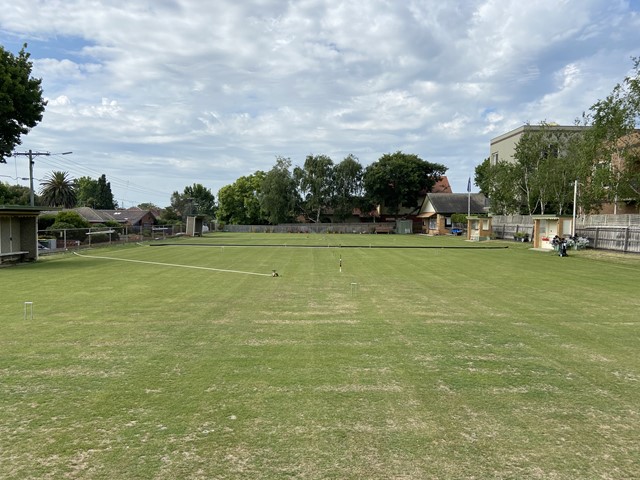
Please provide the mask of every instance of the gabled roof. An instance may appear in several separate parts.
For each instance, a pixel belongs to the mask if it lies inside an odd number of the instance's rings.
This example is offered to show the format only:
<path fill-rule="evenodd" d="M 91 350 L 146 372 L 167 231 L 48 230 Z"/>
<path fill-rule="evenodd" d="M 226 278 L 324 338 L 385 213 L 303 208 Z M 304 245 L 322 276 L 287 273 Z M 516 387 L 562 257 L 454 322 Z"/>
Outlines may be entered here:
<path fill-rule="evenodd" d="M 447 177 L 446 176 L 442 176 L 440 180 L 432 187 L 431 192 L 432 193 L 452 193 L 452 189 L 449 182 Z"/>
<path fill-rule="evenodd" d="M 142 218 L 151 211 L 140 209 L 136 207 L 134 207 L 124 210 L 103 210 L 99 212 L 103 212 L 111 217 L 111 220 L 114 220 L 120 223 L 127 223 L 133 225 L 139 223 Z M 151 214 L 155 217 L 152 211 Z"/>
<path fill-rule="evenodd" d="M 445 214 L 463 213 L 480 214 L 486 212 L 485 208 L 486 198 L 482 193 L 469 194 L 463 193 L 428 193 L 421 209 L 421 217 L 426 216 L 430 213 Z"/>
<path fill-rule="evenodd" d="M 89 207 L 79 207 L 72 210 L 76 211 L 80 215 L 86 220 L 91 223 L 102 223 L 108 220 L 114 220 L 108 216 L 102 215 L 99 210 L 95 210 Z"/>
<path fill-rule="evenodd" d="M 76 212 L 91 224 L 102 223 L 109 221 L 117 222 L 123 224 L 136 225 L 148 212 L 155 218 L 157 218 L 154 212 L 140 209 L 136 207 L 124 210 L 97 210 L 90 207 L 79 207 L 77 208 L 71 209 Z M 50 212 L 54 214 L 58 212 Z"/>

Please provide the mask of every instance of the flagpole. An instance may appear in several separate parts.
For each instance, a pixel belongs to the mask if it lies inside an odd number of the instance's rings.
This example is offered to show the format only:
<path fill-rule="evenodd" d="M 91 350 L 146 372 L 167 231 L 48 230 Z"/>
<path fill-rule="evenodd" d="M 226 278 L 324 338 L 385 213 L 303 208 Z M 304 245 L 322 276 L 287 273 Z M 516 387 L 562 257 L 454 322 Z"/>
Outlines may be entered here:
<path fill-rule="evenodd" d="M 471 184 L 470 177 L 469 177 L 467 189 L 468 195 L 468 215 L 466 216 L 470 216 L 470 200 L 471 188 Z"/>

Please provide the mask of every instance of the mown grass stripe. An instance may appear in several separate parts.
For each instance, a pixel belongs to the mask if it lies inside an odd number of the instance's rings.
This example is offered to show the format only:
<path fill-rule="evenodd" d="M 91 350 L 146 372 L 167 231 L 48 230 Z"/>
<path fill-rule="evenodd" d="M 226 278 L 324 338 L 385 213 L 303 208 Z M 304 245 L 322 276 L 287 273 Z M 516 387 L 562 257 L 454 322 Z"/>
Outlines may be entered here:
<path fill-rule="evenodd" d="M 242 274 L 271 277 L 271 274 L 225 269 L 188 265 L 175 264 L 160 262 L 126 259 L 114 257 L 100 256 L 81 254 L 74 252 L 74 255 L 85 258 L 100 259 L 112 260 L 135 263 L 165 266 L 183 268 L 202 270 L 221 272 Z"/>

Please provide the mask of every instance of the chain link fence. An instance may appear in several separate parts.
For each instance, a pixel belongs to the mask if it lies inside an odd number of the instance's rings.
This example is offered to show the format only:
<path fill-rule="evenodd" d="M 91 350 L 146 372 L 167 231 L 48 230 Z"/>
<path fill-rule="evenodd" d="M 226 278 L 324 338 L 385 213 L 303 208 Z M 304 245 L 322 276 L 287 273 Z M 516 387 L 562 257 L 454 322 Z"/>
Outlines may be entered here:
<path fill-rule="evenodd" d="M 95 246 L 132 243 L 145 241 L 158 240 L 183 234 L 185 230 L 185 225 L 169 225 L 165 226 L 143 226 L 100 227 L 38 230 L 38 238 L 40 253 L 45 253 L 49 251 L 79 249 Z"/>

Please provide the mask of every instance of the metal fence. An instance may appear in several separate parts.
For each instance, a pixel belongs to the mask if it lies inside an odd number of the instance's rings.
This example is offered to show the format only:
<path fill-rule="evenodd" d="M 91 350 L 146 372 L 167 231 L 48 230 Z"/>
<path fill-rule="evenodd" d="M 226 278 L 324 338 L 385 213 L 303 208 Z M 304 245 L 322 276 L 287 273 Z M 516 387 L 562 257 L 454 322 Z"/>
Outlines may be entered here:
<path fill-rule="evenodd" d="M 108 244 L 120 244 L 152 240 L 158 240 L 184 233 L 185 225 L 170 225 L 168 226 L 144 226 L 103 227 L 75 228 L 54 230 L 48 229 L 38 231 L 38 241 L 42 251 L 51 250 L 66 250 Z"/>

